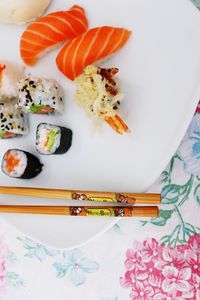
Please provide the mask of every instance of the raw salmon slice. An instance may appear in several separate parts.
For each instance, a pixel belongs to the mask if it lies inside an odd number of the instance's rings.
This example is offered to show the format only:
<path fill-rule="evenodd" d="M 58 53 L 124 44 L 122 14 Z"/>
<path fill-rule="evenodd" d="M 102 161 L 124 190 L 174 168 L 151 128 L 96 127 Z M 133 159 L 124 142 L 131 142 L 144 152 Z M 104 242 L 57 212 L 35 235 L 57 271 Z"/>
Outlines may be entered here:
<path fill-rule="evenodd" d="M 60 71 L 70 79 L 73 80 L 82 73 L 86 66 L 92 64 L 97 61 L 109 56 L 123 47 L 131 35 L 131 31 L 124 28 L 117 28 L 108 26 L 99 27 L 90 29 L 67 43 L 61 50 L 58 55 L 56 61 L 58 67 Z"/>
<path fill-rule="evenodd" d="M 28 65 L 34 65 L 37 61 L 40 56 L 52 48 L 65 41 L 73 39 L 77 36 L 85 32 L 88 28 L 88 21 L 85 15 L 84 9 L 82 7 L 75 5 L 67 11 L 60 11 L 52 13 L 38 19 L 34 22 L 28 26 L 21 36 L 20 45 L 20 52 L 22 60 Z"/>

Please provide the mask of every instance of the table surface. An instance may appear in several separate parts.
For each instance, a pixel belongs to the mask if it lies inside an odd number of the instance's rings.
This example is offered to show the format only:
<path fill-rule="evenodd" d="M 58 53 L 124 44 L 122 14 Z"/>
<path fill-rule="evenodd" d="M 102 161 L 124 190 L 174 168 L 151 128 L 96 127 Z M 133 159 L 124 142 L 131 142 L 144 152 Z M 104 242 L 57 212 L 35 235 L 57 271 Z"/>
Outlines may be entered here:
<path fill-rule="evenodd" d="M 0 220 L 0 300 L 7 300 L 56 300 L 62 300 L 66 299 L 75 300 L 83 299 L 92 300 L 122 300 L 129 299 L 138 300 L 187 299 L 200 300 L 200 220 L 199 216 L 200 210 L 200 103 L 189 127 L 177 151 L 166 168 L 148 192 L 162 192 L 162 203 L 159 217 L 150 220 L 144 219 L 123 219 L 108 231 L 83 247 L 69 251 L 51 249 L 30 239 Z M 200 0 L 193 0 L 195 5 L 200 9 Z"/>

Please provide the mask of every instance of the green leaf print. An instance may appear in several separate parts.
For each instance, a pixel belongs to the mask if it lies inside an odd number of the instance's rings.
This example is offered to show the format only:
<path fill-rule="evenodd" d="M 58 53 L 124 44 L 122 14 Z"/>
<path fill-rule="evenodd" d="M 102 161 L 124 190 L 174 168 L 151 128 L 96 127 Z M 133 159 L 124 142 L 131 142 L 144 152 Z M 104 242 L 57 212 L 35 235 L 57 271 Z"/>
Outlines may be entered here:
<path fill-rule="evenodd" d="M 180 210 L 182 206 L 189 198 L 191 194 L 196 200 L 200 205 L 200 178 L 196 177 L 193 175 L 188 176 L 187 181 L 182 185 L 172 181 L 172 178 L 176 176 L 174 176 L 175 164 L 179 164 L 178 169 L 181 165 L 184 169 L 184 163 L 179 155 L 175 154 L 171 160 L 167 168 L 162 172 L 160 181 L 163 186 L 161 192 L 162 203 L 163 205 L 157 218 L 153 218 L 149 221 L 145 220 L 141 221 L 142 226 L 145 226 L 150 223 L 156 226 L 165 226 L 169 219 L 174 215 L 178 221 L 171 233 L 166 235 L 162 236 L 160 240 L 161 244 L 166 244 L 166 245 L 175 247 L 179 244 L 186 243 L 192 234 L 200 234 L 200 228 L 189 223 L 186 223 Z M 171 205 L 170 210 L 162 208 L 166 205 Z"/>
<path fill-rule="evenodd" d="M 173 215 L 173 210 L 160 210 L 159 213 L 159 217 L 155 218 L 152 218 L 150 222 L 151 223 L 158 226 L 164 226 L 168 220 L 169 218 L 170 220 L 172 213 Z"/>
<path fill-rule="evenodd" d="M 8 259 L 10 263 L 14 263 L 17 262 L 17 258 L 14 252 L 10 251 L 8 251 Z"/>
<path fill-rule="evenodd" d="M 164 186 L 161 192 L 162 202 L 162 204 L 173 204 L 177 202 L 179 198 L 180 192 L 180 186 L 175 184 L 170 184 L 165 186 Z"/>
<path fill-rule="evenodd" d="M 13 272 L 7 272 L 6 275 L 8 282 L 9 285 L 13 287 L 21 287 L 24 283 L 24 282 L 20 275 L 17 274 Z"/>
<path fill-rule="evenodd" d="M 194 192 L 194 196 L 198 204 L 200 205 L 200 184 L 199 184 L 195 187 Z"/>
<path fill-rule="evenodd" d="M 31 258 L 34 256 L 34 249 L 33 249 L 29 251 L 23 256 Z"/>

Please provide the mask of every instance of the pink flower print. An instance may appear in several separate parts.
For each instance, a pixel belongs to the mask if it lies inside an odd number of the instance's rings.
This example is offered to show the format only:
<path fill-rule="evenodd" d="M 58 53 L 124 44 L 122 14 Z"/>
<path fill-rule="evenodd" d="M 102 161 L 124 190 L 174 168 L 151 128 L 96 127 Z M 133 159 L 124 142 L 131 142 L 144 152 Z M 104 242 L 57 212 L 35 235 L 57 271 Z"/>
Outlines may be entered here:
<path fill-rule="evenodd" d="M 139 241 L 135 240 L 133 243 L 133 248 L 137 251 L 141 251 L 143 248 L 143 244 Z"/>
<path fill-rule="evenodd" d="M 190 283 L 192 287 L 192 288 L 185 296 L 189 298 L 188 295 L 189 294 L 191 295 L 192 293 L 192 299 L 196 300 L 200 300 L 200 277 L 196 274 L 192 274 L 190 281 Z"/>
<path fill-rule="evenodd" d="M 5 288 L 6 286 L 6 279 L 7 263 L 6 259 L 7 255 L 7 248 L 4 242 L 1 239 L 0 244 L 0 293 L 1 295 L 1 290 Z"/>
<path fill-rule="evenodd" d="M 197 253 L 200 252 L 200 235 L 194 234 L 196 235 L 191 236 L 189 239 L 188 244 L 188 248 L 190 248 L 193 252 Z"/>
<path fill-rule="evenodd" d="M 144 280 L 147 279 L 148 275 L 148 274 L 137 272 L 131 271 L 127 271 L 124 278 L 122 277 L 120 278 L 120 282 L 121 286 L 127 288 L 127 287 L 131 287 L 135 284 L 140 281 L 143 281 L 144 284 Z"/>
<path fill-rule="evenodd" d="M 192 274 L 192 276 L 190 282 L 195 289 L 200 291 L 200 277 L 196 274 Z"/>
<path fill-rule="evenodd" d="M 5 260 L 4 260 L 0 262 L 0 288 L 4 287 L 6 282 L 6 264 Z"/>
<path fill-rule="evenodd" d="M 199 103 L 196 109 L 196 113 L 200 113 L 200 100 Z"/>
<path fill-rule="evenodd" d="M 186 244 L 182 244 L 184 245 L 178 245 L 176 249 L 177 249 L 179 253 L 186 253 L 184 252 L 188 249 L 188 245 Z"/>
<path fill-rule="evenodd" d="M 155 263 L 151 261 L 152 262 L 150 262 L 146 264 L 146 269 L 144 270 L 138 270 L 138 275 L 142 276 L 146 279 L 147 279 L 148 284 L 152 285 L 154 287 L 158 287 L 160 288 L 162 281 L 163 278 L 162 271 L 160 270 L 155 267 Z"/>
<path fill-rule="evenodd" d="M 185 292 L 189 290 L 190 288 L 188 281 L 191 277 L 191 269 L 189 268 L 183 268 L 179 270 L 175 267 L 169 266 L 165 266 L 162 272 L 162 273 L 165 278 L 162 283 L 162 287 L 163 291 L 170 295 L 176 296 L 177 292 Z"/>
<path fill-rule="evenodd" d="M 150 286 L 145 286 L 141 283 L 138 283 L 133 286 L 132 291 L 130 295 L 130 299 L 135 300 L 152 300 L 152 297 L 154 293 L 154 289 Z"/>
<path fill-rule="evenodd" d="M 126 252 L 126 256 L 127 258 L 125 262 L 125 266 L 127 270 L 135 269 L 138 270 L 145 270 L 146 268 L 146 266 L 142 259 L 142 257 L 140 253 L 134 250 L 130 249 L 129 248 Z"/>
<path fill-rule="evenodd" d="M 152 299 L 153 300 L 169 300 L 170 299 L 166 294 L 162 292 L 157 292 L 159 293 L 155 293 Z"/>
<path fill-rule="evenodd" d="M 184 253 L 178 251 L 178 250 L 171 247 L 166 247 L 163 249 L 162 256 L 163 260 L 169 265 L 174 266 L 179 269 L 183 267 L 185 263 Z"/>
<path fill-rule="evenodd" d="M 191 250 L 187 250 L 185 253 L 185 259 L 188 267 L 189 266 L 191 269 L 193 274 L 198 274 L 196 275 L 200 276 L 200 253 L 196 253 Z"/>
<path fill-rule="evenodd" d="M 142 251 L 142 255 L 143 259 L 145 262 L 154 261 L 160 260 L 161 255 L 163 246 L 161 246 L 157 243 L 159 242 L 153 238 L 148 238 L 150 239 L 145 240 L 143 244 L 144 248 Z"/>

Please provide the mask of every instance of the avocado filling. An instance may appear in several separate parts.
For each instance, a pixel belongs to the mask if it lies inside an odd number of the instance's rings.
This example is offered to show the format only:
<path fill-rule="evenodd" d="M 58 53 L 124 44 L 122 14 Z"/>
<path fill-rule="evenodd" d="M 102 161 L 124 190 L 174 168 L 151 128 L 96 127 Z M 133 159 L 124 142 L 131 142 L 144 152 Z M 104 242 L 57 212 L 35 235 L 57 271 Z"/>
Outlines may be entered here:
<path fill-rule="evenodd" d="M 32 105 L 31 107 L 30 105 L 29 111 L 33 113 L 35 113 L 39 111 L 45 107 L 44 105 Z"/>
<path fill-rule="evenodd" d="M 48 137 L 47 147 L 50 151 L 54 145 L 55 141 L 55 138 L 56 136 L 59 132 L 56 130 L 51 129 L 49 132 Z"/>
<path fill-rule="evenodd" d="M 0 138 L 3 138 L 6 133 L 5 131 L 0 131 Z"/>

